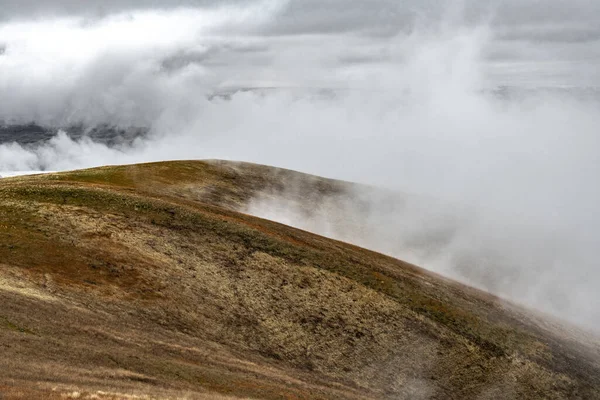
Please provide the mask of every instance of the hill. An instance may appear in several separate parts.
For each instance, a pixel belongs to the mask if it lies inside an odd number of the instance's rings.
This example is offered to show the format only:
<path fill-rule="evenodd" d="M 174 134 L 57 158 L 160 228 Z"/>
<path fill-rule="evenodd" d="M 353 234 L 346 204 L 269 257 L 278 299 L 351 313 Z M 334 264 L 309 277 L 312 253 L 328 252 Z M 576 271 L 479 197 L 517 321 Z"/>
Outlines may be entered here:
<path fill-rule="evenodd" d="M 397 399 L 600 398 L 600 344 L 596 338 L 497 298 L 387 256 L 239 212 L 257 193 L 276 193 L 289 179 L 297 182 L 298 192 L 290 201 L 304 202 L 308 206 L 326 196 L 346 194 L 353 185 L 259 165 L 211 161 L 184 161 L 100 168 L 66 173 L 0 179 L 0 398 L 116 398 Z"/>

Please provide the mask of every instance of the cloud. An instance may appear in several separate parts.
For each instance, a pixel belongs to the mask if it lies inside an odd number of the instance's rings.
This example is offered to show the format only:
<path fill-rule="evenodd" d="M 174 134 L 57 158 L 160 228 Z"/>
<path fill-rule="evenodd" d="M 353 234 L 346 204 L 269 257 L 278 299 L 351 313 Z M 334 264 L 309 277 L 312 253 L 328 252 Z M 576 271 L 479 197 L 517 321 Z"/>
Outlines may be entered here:
<path fill-rule="evenodd" d="M 219 158 L 252 161 L 367 183 L 436 199 L 436 204 L 461 205 L 437 212 L 418 203 L 401 208 L 385 208 L 378 197 L 363 199 L 370 211 L 359 216 L 365 235 L 346 238 L 552 312 L 596 325 L 599 315 L 590 305 L 598 302 L 596 291 L 600 277 L 597 270 L 600 191 L 595 174 L 600 166 L 598 93 L 579 98 L 576 91 L 528 91 L 525 87 L 573 84 L 591 86 L 600 81 L 592 56 L 580 65 L 556 56 L 557 47 L 566 58 L 593 53 L 592 42 L 549 39 L 544 46 L 498 38 L 499 27 L 528 25 L 523 17 L 534 10 L 511 1 L 500 7 L 475 7 L 468 2 L 446 13 L 432 2 L 411 3 L 401 10 L 392 2 L 374 3 L 369 7 L 330 0 L 321 4 L 271 1 L 235 3 L 204 8 L 187 2 L 164 10 L 149 3 L 105 3 L 104 11 L 94 17 L 78 2 L 33 3 L 34 19 L 11 13 L 0 25 L 0 40 L 6 48 L 0 59 L 0 120 L 63 127 L 74 124 L 147 127 L 148 135 L 106 146 L 89 138 L 73 140 L 64 131 L 42 144 L 0 144 L 0 170 L 59 170 L 167 159 Z M 329 219 L 340 216 L 320 209 L 312 229 L 320 233 L 341 234 Z M 522 92 L 509 90 L 502 96 L 490 89 L 505 81 L 524 88 Z M 552 23 L 556 15 L 543 11 L 535 23 Z M 581 12 L 557 9 L 569 20 Z M 293 210 L 285 210 L 286 219 L 299 215 Z M 480 19 L 493 21 L 490 26 L 475 24 Z M 353 203 L 341 205 L 341 210 L 353 210 Z M 585 18 L 594 19 L 594 4 Z"/>
<path fill-rule="evenodd" d="M 91 23 L 80 17 L 64 17 L 39 21 L 24 21 L 0 24 L 0 36 L 6 44 L 7 49 L 0 65 L 0 92 L 13 95 L 0 98 L 0 120 L 27 121 L 34 120 L 41 124 L 62 125 L 81 122 L 90 124 L 104 122 L 119 124 L 147 125 L 153 122 L 154 116 L 166 107 L 172 93 L 179 93 L 182 85 L 192 85 L 201 92 L 209 91 L 219 81 L 209 67 L 211 58 L 221 58 L 222 65 L 238 56 L 250 58 L 257 54 L 247 50 L 261 47 L 251 39 L 238 38 L 239 34 L 247 35 L 277 12 L 283 2 L 263 1 L 248 7 L 227 7 L 216 9 L 175 9 L 163 12 L 152 10 L 141 11 L 131 14 L 115 14 Z M 177 75 L 166 73 L 174 69 L 180 70 Z"/>
<path fill-rule="evenodd" d="M 581 31 L 581 26 L 588 26 L 592 33 L 600 23 L 600 6 L 597 2 L 586 0 L 545 0 L 542 6 L 535 0 L 491 0 L 483 2 L 478 0 L 448 0 L 444 1 L 422 0 L 411 0 L 400 2 L 389 0 L 373 0 L 366 2 L 349 2 L 342 0 L 290 0 L 281 16 L 264 27 L 264 32 L 271 34 L 335 34 L 353 32 L 388 35 L 411 31 L 415 24 L 427 25 L 447 14 L 449 8 L 459 9 L 462 22 L 476 24 L 491 17 L 496 27 L 525 32 L 535 26 L 562 24 L 564 36 L 574 38 L 574 32 Z M 225 7 L 244 8 L 256 2 L 249 0 L 180 0 L 165 2 L 153 0 L 91 0 L 83 2 L 75 0 L 1 0 L 0 5 L 0 20 L 75 16 L 84 17 L 91 21 L 116 14 L 153 10 L 162 12 L 182 8 L 212 9 Z"/>
<path fill-rule="evenodd" d="M 562 98 L 553 101 L 544 94 L 533 104 L 524 101 L 508 105 L 471 92 L 477 107 L 463 100 L 452 105 L 452 95 L 442 104 L 430 104 L 424 114 L 414 116 L 426 103 L 408 106 L 404 115 L 397 119 L 391 114 L 374 114 L 369 124 L 360 121 L 366 110 L 352 109 L 353 119 L 342 126 L 342 140 L 332 140 L 327 128 L 321 128 L 322 116 L 314 111 L 312 128 L 322 134 L 303 144 L 286 135 L 284 142 L 291 148 L 277 147 L 280 164 L 305 170 L 337 171 L 334 175 L 397 189 L 392 192 L 360 186 L 346 195 L 320 200 L 291 180 L 282 191 L 262 193 L 242 211 L 385 253 L 595 330 L 600 329 L 597 288 L 600 278 L 597 263 L 598 236 L 600 188 L 595 182 L 594 174 L 600 164 L 600 155 L 595 149 L 600 139 L 593 132 L 598 120 L 593 114 L 596 106 Z M 363 128 L 380 133 L 361 136 Z M 444 116 L 438 112 L 444 107 L 453 110 Z M 400 191 L 413 190 L 428 195 L 417 195 Z M 310 137 L 308 126 L 301 137 Z M 407 132 L 396 132 L 393 127 L 404 128 Z M 325 152 L 331 154 L 325 165 Z"/>
<path fill-rule="evenodd" d="M 220 1 L 210 0 L 177 0 L 166 2 L 151 0 L 90 0 L 83 2 L 75 0 L 48 0 L 44 1 L 34 0 L 1 0 L 0 5 L 0 18 L 7 19 L 24 19 L 46 17 L 80 16 L 96 18 L 101 18 L 113 14 L 138 10 L 170 10 L 179 8 L 202 7 L 235 6 L 243 6 L 251 1 L 241 0 Z"/>

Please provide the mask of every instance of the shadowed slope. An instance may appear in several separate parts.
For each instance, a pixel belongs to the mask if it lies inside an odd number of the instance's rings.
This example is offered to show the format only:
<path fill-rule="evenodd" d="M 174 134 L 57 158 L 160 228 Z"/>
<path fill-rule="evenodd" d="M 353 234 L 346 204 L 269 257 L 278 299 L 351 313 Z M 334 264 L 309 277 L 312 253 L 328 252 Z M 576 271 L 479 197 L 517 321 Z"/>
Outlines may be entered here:
<path fill-rule="evenodd" d="M 343 195 L 353 185 L 257 165 L 220 162 L 173 162 L 116 167 L 0 180 L 0 391 L 6 397 L 39 398 L 67 396 L 114 398 L 146 394 L 161 397 L 215 398 L 232 396 L 264 399 L 471 398 L 600 398 L 599 345 L 579 332 L 541 319 L 506 302 L 389 257 L 282 225 L 236 212 L 257 193 L 281 188 L 290 179 L 299 186 L 297 201 L 309 205 L 324 196 Z"/>

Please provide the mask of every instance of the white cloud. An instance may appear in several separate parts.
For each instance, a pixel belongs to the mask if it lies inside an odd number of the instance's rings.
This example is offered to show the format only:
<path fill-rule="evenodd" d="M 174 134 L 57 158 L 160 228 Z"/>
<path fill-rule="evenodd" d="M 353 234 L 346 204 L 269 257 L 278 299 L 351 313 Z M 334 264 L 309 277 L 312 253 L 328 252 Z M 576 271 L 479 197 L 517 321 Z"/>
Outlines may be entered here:
<path fill-rule="evenodd" d="M 416 212 L 365 215 L 367 237 L 349 238 L 431 268 L 562 315 L 575 314 L 577 321 L 599 321 L 596 311 L 588 305 L 598 303 L 596 291 L 600 278 L 595 261 L 599 257 L 596 231 L 600 221 L 600 194 L 596 174 L 600 166 L 599 101 L 577 99 L 562 92 L 541 92 L 523 99 L 499 99 L 481 90 L 498 84 L 489 77 L 505 74 L 504 80 L 526 86 L 576 82 L 590 86 L 596 81 L 568 62 L 557 76 L 553 47 L 542 47 L 534 57 L 526 58 L 527 46 L 496 41 L 496 27 L 474 28 L 457 17 L 450 23 L 437 23 L 391 35 L 365 34 L 365 26 L 348 29 L 358 12 L 351 7 L 344 15 L 345 22 L 329 30 L 308 23 L 322 10 L 306 6 L 294 13 L 294 3 L 264 2 L 217 8 L 124 9 L 93 19 L 74 12 L 48 18 L 0 22 L 0 40 L 6 50 L 0 57 L 0 120 L 60 125 L 110 123 L 122 126 L 148 126 L 151 134 L 128 145 L 109 147 L 86 139 L 75 141 L 63 133 L 38 146 L 0 145 L 0 170 L 57 170 L 167 159 L 220 158 L 253 161 L 424 194 L 469 209 L 466 221 L 461 213 L 441 220 L 416 207 Z M 451 232 L 451 241 L 424 252 L 412 241 L 423 230 Z M 228 100 L 208 97 L 216 90 L 246 85 L 283 86 L 287 89 L 236 93 Z M 509 65 L 487 64 L 485 57 L 500 48 L 506 54 L 499 62 L 522 52 L 523 58 Z M 312 229 L 327 233 L 333 229 L 325 214 Z M 293 18 L 304 29 L 285 31 L 284 22 Z M 333 95 L 314 88 L 337 88 Z M 573 51 L 578 54 L 589 48 L 587 43 Z M 582 64 L 592 71 L 595 64 L 589 60 Z M 338 3 L 330 2 L 325 9 L 334 10 Z M 335 19 L 329 10 L 324 21 Z M 366 18 L 376 25 L 377 17 Z"/>

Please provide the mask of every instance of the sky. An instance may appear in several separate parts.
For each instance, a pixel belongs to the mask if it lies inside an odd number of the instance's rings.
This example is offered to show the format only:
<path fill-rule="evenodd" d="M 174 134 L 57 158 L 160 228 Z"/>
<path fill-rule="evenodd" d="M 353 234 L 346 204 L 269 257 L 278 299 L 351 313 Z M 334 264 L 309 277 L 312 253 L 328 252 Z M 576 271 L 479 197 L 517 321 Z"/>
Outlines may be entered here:
<path fill-rule="evenodd" d="M 600 2 L 589 0 L 491 0 L 435 1 L 347 0 L 147 1 L 0 1 L 0 122 L 13 124 L 33 122 L 50 127 L 111 125 L 148 128 L 148 135 L 129 143 L 110 146 L 85 138 L 74 140 L 60 130 L 52 139 L 36 145 L 0 144 L 0 175 L 13 171 L 61 170 L 158 160 L 217 158 L 257 162 L 426 196 L 468 212 L 469 218 L 454 215 L 453 238 L 430 257 L 412 253 L 401 239 L 413 231 L 446 229 L 446 219 L 427 209 L 416 217 L 401 213 L 364 216 L 371 238 L 344 238 L 372 245 L 374 238 L 397 237 L 401 243 L 377 248 L 433 270 L 503 294 L 512 299 L 600 330 L 599 299 L 600 217 L 600 150 Z M 266 214 L 259 203 L 257 214 Z"/>
<path fill-rule="evenodd" d="M 593 0 L 486 0 L 482 1 L 468 0 L 457 1 L 409 0 L 402 1 L 380 0 L 358 1 L 330 0 L 276 0 L 270 1 L 232 0 L 228 1 L 200 0 L 158 1 L 154 0 L 118 1 L 68 1 L 2 0 L 0 4 L 0 21 L 38 21 L 75 19 L 72 23 L 89 27 L 98 27 L 115 17 L 134 18 L 141 13 L 151 11 L 165 15 L 175 10 L 208 9 L 220 9 L 232 15 L 245 8 L 252 16 L 244 24 L 233 22 L 217 33 L 222 36 L 247 36 L 252 46 L 230 46 L 214 43 L 210 49 L 198 55 L 198 49 L 187 49 L 176 55 L 181 59 L 209 62 L 215 71 L 218 64 L 231 64 L 231 59 L 242 58 L 245 62 L 238 63 L 248 67 L 255 67 L 262 62 L 261 55 L 268 57 L 270 52 L 280 52 L 282 47 L 298 45 L 298 41 L 304 41 L 308 47 L 314 45 L 307 36 L 315 38 L 315 42 L 348 40 L 348 48 L 334 60 L 323 60 L 339 66 L 390 61 L 390 55 L 383 50 L 366 49 L 381 39 L 439 28 L 441 23 L 458 26 L 486 24 L 493 28 L 494 38 L 486 47 L 485 57 L 489 60 L 490 73 L 495 74 L 500 83 L 510 84 L 515 75 L 520 75 L 519 85 L 529 78 L 531 85 L 583 85 L 590 81 L 600 82 L 600 77 L 597 71 L 600 60 L 600 3 Z M 203 30 L 202 21 L 186 28 Z M 292 82 L 274 82 L 281 84 L 305 84 L 297 79 Z M 253 73 L 242 76 L 251 81 Z M 231 75 L 229 70 L 224 70 L 223 75 Z"/>

